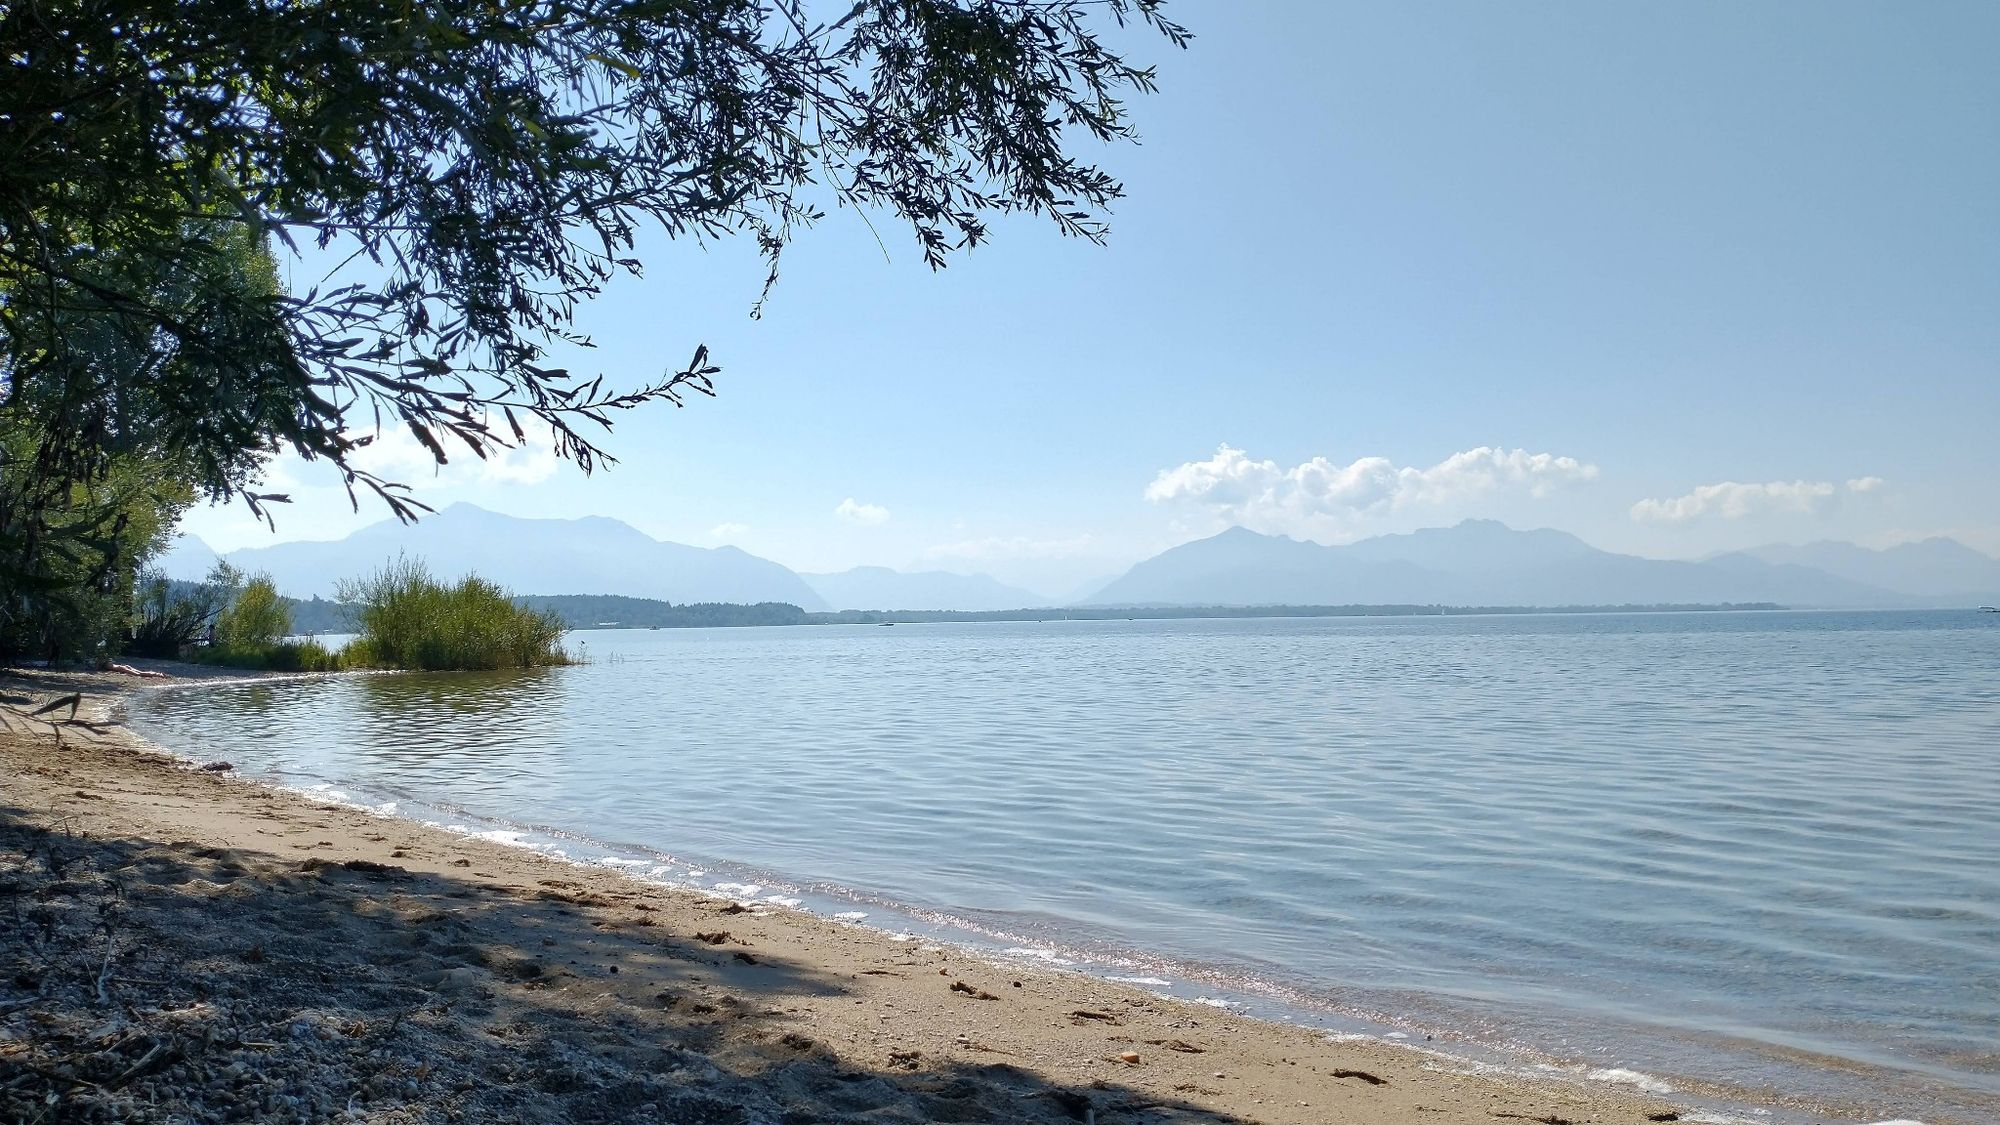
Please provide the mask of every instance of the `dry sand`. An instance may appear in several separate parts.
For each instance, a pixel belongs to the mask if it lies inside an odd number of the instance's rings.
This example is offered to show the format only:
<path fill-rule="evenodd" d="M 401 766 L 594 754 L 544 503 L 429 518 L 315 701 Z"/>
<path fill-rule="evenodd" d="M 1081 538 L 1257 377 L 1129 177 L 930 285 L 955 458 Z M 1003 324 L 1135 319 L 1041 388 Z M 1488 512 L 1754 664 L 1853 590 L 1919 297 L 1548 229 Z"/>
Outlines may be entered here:
<path fill-rule="evenodd" d="M 111 722 L 52 730 L 18 714 L 72 689 L 84 692 L 80 719 L 103 720 L 129 676 L 15 673 L 0 686 L 13 710 L 0 734 L 0 1121 L 273 1120 L 766 1123 L 847 1122 L 1083 1122 L 1630 1123 L 1676 1120 L 1672 1104 L 1598 1085 L 1459 1072 L 1425 1053 L 1244 1018 L 1070 973 L 1025 968 L 768 905 L 745 907 L 201 770 L 153 750 Z"/>

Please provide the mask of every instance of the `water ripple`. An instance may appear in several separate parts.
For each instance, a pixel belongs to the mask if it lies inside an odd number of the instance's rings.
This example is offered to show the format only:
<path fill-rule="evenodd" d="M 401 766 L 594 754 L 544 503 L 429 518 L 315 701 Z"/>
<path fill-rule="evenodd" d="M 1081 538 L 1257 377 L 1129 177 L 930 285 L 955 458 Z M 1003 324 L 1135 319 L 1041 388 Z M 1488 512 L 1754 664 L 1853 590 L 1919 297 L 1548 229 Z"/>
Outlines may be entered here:
<path fill-rule="evenodd" d="M 379 677 L 155 695 L 134 719 L 166 743 L 198 743 L 259 772 L 635 843 L 786 886 L 838 888 L 852 902 L 895 903 L 1051 948 L 1233 979 L 1313 1004 L 1521 1044 L 1570 1061 L 1782 1089 L 1939 1120 L 2000 1119 L 2000 831 L 1999 629 L 1992 618 L 1936 613 L 1692 615 L 989 625 L 592 634 L 593 665 L 531 674 Z"/>

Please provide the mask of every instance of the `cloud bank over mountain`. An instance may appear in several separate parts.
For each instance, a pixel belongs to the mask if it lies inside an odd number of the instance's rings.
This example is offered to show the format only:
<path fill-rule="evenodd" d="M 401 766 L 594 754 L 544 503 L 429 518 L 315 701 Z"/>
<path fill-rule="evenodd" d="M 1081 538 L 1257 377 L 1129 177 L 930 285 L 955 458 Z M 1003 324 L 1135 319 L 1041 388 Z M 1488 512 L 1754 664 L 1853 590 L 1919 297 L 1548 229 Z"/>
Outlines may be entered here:
<path fill-rule="evenodd" d="M 1084 590 L 1057 599 L 981 575 L 859 567 L 836 573 L 801 573 L 733 547 L 702 548 L 653 539 L 624 523 L 603 517 L 561 520 L 515 518 L 459 503 L 410 526 L 387 520 L 337 541 L 288 543 L 230 553 L 229 560 L 246 571 L 268 571 L 287 595 L 331 597 L 340 581 L 371 573 L 399 553 L 421 558 L 443 577 L 477 573 L 523 594 L 612 594 L 676 602 L 787 602 L 806 609 L 1007 610 L 1062 604 L 1135 605 L 1403 604 L 1473 606 L 1540 606 L 1770 602 L 1797 607 L 1900 608 L 2000 603 L 2000 561 L 1944 537 L 1878 550 L 1837 542 L 1769 546 L 1695 561 L 1650 559 L 1600 550 L 1571 534 L 1551 529 L 1516 531 L 1496 521 L 1478 520 L 1331 546 L 1238 528 L 1168 549 Z M 197 539 L 184 538 L 157 563 L 171 577 L 199 579 L 218 557 Z"/>
<path fill-rule="evenodd" d="M 1844 486 L 1828 481 L 1777 481 L 1758 484 L 1727 481 L 1699 486 L 1683 496 L 1666 499 L 1642 499 L 1630 511 L 1635 520 L 1666 523 L 1682 523 L 1711 516 L 1727 520 L 1775 514 L 1816 514 L 1836 502 L 1843 493 L 1856 495 L 1879 491 L 1886 483 L 1881 477 L 1867 476 L 1848 480 Z"/>
<path fill-rule="evenodd" d="M 1428 467 L 1398 466 L 1388 458 L 1371 455 L 1341 465 L 1321 455 L 1288 468 L 1273 460 L 1252 460 L 1245 451 L 1223 443 L 1212 457 L 1161 470 L 1143 493 L 1149 502 L 1185 506 L 1238 524 L 1274 530 L 1303 530 L 1319 522 L 1396 509 L 1439 507 L 1508 491 L 1539 498 L 1562 486 L 1594 480 L 1599 468 L 1567 456 L 1485 446 L 1458 452 Z"/>
<path fill-rule="evenodd" d="M 890 518 L 890 511 L 881 505 L 857 502 L 853 497 L 846 497 L 834 510 L 834 514 L 842 520 L 866 526 L 876 526 L 886 523 Z"/>

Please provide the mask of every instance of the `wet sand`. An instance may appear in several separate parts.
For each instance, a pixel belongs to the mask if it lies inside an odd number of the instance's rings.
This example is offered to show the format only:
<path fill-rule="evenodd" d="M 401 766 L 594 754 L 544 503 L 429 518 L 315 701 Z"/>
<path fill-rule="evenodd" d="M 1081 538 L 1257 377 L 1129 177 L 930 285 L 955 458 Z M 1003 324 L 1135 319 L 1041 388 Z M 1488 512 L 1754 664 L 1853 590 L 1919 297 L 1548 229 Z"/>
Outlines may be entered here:
<path fill-rule="evenodd" d="M 118 675 L 15 672 L 0 681 L 8 709 L 0 736 L 0 1121 L 269 1120 L 772 1123 L 911 1122 L 1634 1123 L 1677 1119 L 1671 1102 L 1607 1086 L 1468 1071 L 1424 1052 L 1245 1018 L 1076 974 L 1004 963 L 778 907 L 733 903 L 295 794 L 183 762 L 149 747 L 110 720 L 118 692 L 161 682 Z M 76 690 L 82 726 L 26 720 L 22 713 Z"/>

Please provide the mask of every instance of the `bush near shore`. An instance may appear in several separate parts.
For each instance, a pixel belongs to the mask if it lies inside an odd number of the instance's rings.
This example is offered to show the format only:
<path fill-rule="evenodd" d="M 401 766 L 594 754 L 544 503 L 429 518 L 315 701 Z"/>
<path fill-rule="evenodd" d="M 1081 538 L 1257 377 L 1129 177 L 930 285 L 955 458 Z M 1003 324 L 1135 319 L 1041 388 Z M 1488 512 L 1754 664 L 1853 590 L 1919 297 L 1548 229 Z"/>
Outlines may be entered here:
<path fill-rule="evenodd" d="M 502 587 L 471 575 L 452 585 L 438 581 L 420 561 L 398 558 L 372 576 L 342 584 L 341 599 L 353 607 L 358 636 L 338 652 L 312 639 L 286 640 L 293 630 L 288 604 L 265 574 L 245 581 L 223 566 L 204 589 L 206 620 L 212 621 L 212 643 L 186 649 L 187 658 L 200 664 L 278 672 L 330 672 L 351 669 L 386 669 L 436 671 L 517 669 L 573 663 L 561 642 L 567 627 L 552 614 L 519 606 Z M 201 624 L 180 623 L 190 636 Z"/>
<path fill-rule="evenodd" d="M 349 666 L 422 670 L 499 670 L 570 664 L 574 662 L 560 643 L 567 627 L 553 615 L 516 605 L 505 589 L 472 575 L 450 586 L 438 581 L 420 561 L 399 558 L 368 578 L 341 584 L 340 599 L 355 606 L 359 634 L 343 653 Z"/>
<path fill-rule="evenodd" d="M 331 650 L 312 638 L 299 641 L 284 641 L 258 646 L 225 647 L 219 644 L 191 650 L 191 662 L 214 666 L 273 672 L 332 672 L 358 666 L 351 663 L 342 652 Z"/>
<path fill-rule="evenodd" d="M 224 595 L 213 617 L 213 644 L 191 650 L 194 661 L 204 664 L 280 672 L 338 671 L 344 664 L 342 657 L 314 640 L 286 641 L 292 629 L 287 604 L 268 575 L 258 574 L 241 583 L 226 565 L 218 569 L 215 585 Z"/>

